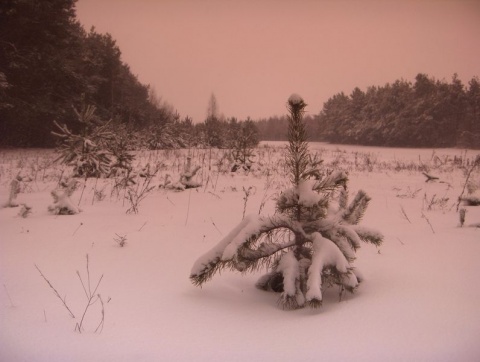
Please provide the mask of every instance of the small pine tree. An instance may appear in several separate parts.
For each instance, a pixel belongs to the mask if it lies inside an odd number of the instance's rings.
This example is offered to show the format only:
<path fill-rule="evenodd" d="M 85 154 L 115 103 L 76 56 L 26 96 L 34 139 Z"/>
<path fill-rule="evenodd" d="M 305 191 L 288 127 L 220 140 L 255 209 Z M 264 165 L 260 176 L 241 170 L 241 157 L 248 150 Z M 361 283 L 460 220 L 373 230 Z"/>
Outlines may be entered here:
<path fill-rule="evenodd" d="M 70 197 L 72 196 L 77 187 L 78 183 L 75 179 L 70 179 L 60 183 L 60 187 L 50 192 L 53 199 L 54 203 L 48 206 L 48 211 L 53 214 L 58 215 L 72 215 L 77 214 L 82 211 L 73 203 Z"/>
<path fill-rule="evenodd" d="M 380 233 L 357 225 L 365 212 L 370 199 L 365 192 L 359 191 L 351 203 L 348 203 L 347 182 L 347 175 L 339 170 L 323 176 L 318 167 L 320 162 L 310 156 L 306 139 L 305 126 L 302 119 L 306 105 L 300 96 L 292 94 L 287 103 L 289 113 L 288 148 L 286 160 L 290 173 L 292 187 L 281 194 L 277 200 L 277 211 L 275 215 L 267 217 L 252 215 L 247 217 L 213 248 L 197 260 L 192 269 L 190 277 L 193 284 L 200 286 L 211 278 L 221 269 L 228 268 L 243 272 L 256 270 L 264 265 L 270 271 L 257 282 L 257 288 L 281 293 L 279 304 L 285 309 L 301 308 L 307 305 L 316 308 L 322 304 L 322 289 L 329 286 L 337 285 L 352 293 L 362 279 L 352 265 L 355 258 L 355 252 L 363 240 L 379 246 L 384 238 Z M 335 208 L 331 204 L 334 199 L 338 200 Z"/>
<path fill-rule="evenodd" d="M 60 138 L 62 142 L 56 151 L 61 154 L 55 161 L 59 160 L 64 164 L 74 167 L 74 177 L 99 177 L 109 173 L 111 158 L 109 151 L 107 150 L 106 142 L 114 138 L 113 133 L 108 128 L 108 123 L 103 124 L 97 120 L 94 113 L 97 107 L 83 104 L 81 111 L 74 109 L 77 117 L 77 121 L 81 124 L 82 129 L 80 134 L 75 134 L 65 125 L 61 125 L 55 121 L 53 122 L 59 131 L 51 133 Z"/>
<path fill-rule="evenodd" d="M 232 156 L 234 163 L 231 169 L 232 173 L 238 170 L 248 171 L 254 162 L 255 157 L 254 148 L 259 144 L 258 135 L 258 131 L 253 121 L 249 119 L 243 122 L 237 122 L 233 119 L 229 124 L 229 146 L 232 150 Z"/>

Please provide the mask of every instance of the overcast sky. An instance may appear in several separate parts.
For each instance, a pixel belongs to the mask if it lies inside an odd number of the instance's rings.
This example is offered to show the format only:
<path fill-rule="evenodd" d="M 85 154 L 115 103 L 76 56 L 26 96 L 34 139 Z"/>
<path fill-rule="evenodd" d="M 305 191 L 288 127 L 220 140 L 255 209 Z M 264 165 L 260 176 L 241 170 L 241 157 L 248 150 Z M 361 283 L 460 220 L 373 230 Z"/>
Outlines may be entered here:
<path fill-rule="evenodd" d="M 219 111 L 227 117 L 234 116 L 241 120 L 249 116 L 254 119 L 286 114 L 285 104 L 291 93 L 299 93 L 305 100 L 309 114 L 318 114 L 326 100 L 336 93 L 343 91 L 348 94 L 357 86 L 364 90 L 370 85 L 383 85 L 401 78 L 413 82 L 417 73 L 425 73 L 436 78 L 449 81 L 455 72 L 466 85 L 473 76 L 480 76 L 480 1 L 451 0 L 377 1 L 347 0 L 330 1 L 308 0 L 77 0 L 77 17 L 87 30 L 93 25 L 99 33 L 110 33 L 117 43 L 122 53 L 122 59 L 143 84 L 151 84 L 162 99 L 172 104 L 182 117 L 188 115 L 198 122 L 205 120 L 209 97 L 213 92 L 217 99 Z"/>

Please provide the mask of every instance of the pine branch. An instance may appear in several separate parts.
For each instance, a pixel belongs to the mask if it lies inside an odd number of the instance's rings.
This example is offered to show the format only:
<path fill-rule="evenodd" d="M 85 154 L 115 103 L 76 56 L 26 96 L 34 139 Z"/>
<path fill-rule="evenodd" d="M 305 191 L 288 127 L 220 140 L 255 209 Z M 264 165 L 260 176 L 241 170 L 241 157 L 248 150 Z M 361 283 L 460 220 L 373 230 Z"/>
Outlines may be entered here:
<path fill-rule="evenodd" d="M 359 236 L 359 237 L 362 241 L 371 243 L 377 246 L 380 246 L 383 242 L 384 237 L 383 234 L 377 231 L 363 226 L 353 225 L 349 227 Z"/>
<path fill-rule="evenodd" d="M 343 214 L 342 218 L 346 221 L 351 224 L 358 224 L 362 218 L 368 206 L 369 201 L 371 200 L 369 196 L 361 189 L 357 194 L 352 202 Z"/>
<path fill-rule="evenodd" d="M 249 215 L 244 219 L 226 236 L 215 246 L 196 261 L 192 269 L 190 277 L 193 284 L 200 285 L 211 278 L 216 272 L 225 267 L 235 267 L 235 259 L 241 249 L 246 245 L 250 245 L 256 241 L 263 235 L 277 229 L 286 229 L 305 235 L 305 234 L 300 224 L 286 217 L 279 215 L 273 217 L 267 218 L 260 217 L 256 215 Z"/>

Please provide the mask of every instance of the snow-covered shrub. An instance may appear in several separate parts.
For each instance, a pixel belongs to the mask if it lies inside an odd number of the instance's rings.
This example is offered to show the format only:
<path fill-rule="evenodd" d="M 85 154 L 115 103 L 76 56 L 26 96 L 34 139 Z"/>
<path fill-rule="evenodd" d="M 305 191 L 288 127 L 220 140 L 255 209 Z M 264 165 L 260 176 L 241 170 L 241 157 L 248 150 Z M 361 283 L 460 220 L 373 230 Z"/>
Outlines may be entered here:
<path fill-rule="evenodd" d="M 54 123 L 59 131 L 51 133 L 61 139 L 61 143 L 56 151 L 61 155 L 54 161 L 59 161 L 69 166 L 73 166 L 74 177 L 99 177 L 103 175 L 108 175 L 111 161 L 111 157 L 106 145 L 107 141 L 113 139 L 114 135 L 108 128 L 108 123 L 102 124 L 95 116 L 95 106 L 84 106 L 80 112 L 74 108 L 78 121 L 81 125 L 82 129 L 80 134 L 75 134 L 65 125 L 61 125 L 54 121 Z"/>
<path fill-rule="evenodd" d="M 257 283 L 258 288 L 282 293 L 278 303 L 285 309 L 301 308 L 305 306 L 318 307 L 322 304 L 322 291 L 326 286 L 338 285 L 343 289 L 353 292 L 362 279 L 353 266 L 355 251 L 359 248 L 362 241 L 380 245 L 384 237 L 378 232 L 358 225 L 368 205 L 370 199 L 365 192 L 359 191 L 349 204 L 347 189 L 348 176 L 343 171 L 323 172 L 318 168 L 320 163 L 310 157 L 302 118 L 306 104 L 300 96 L 292 95 L 288 101 L 289 115 L 288 147 L 286 161 L 290 176 L 292 187 L 284 191 L 277 199 L 277 212 L 271 216 L 251 215 L 246 217 L 226 236 L 213 248 L 198 259 L 192 267 L 190 278 L 195 285 L 202 285 L 221 269 L 228 268 L 243 272 L 256 270 L 261 267 L 266 267 L 270 270 Z"/>
<path fill-rule="evenodd" d="M 177 191 L 182 191 L 186 189 L 193 188 L 197 188 L 203 185 L 202 183 L 194 180 L 194 177 L 201 168 L 201 166 L 196 166 L 192 167 L 191 161 L 191 157 L 187 157 L 187 162 L 185 166 L 184 171 L 180 175 L 180 179 L 176 182 L 172 182 L 169 174 L 166 175 L 164 183 L 160 185 L 160 187 Z"/>
<path fill-rule="evenodd" d="M 70 197 L 76 189 L 78 182 L 73 179 L 61 183 L 59 188 L 56 189 L 51 192 L 54 201 L 52 205 L 48 206 L 48 211 L 54 214 L 59 215 L 70 215 L 77 214 L 81 211 L 73 202 Z"/>
<path fill-rule="evenodd" d="M 16 176 L 10 183 L 10 189 L 8 199 L 4 204 L 3 207 L 15 207 L 19 206 L 17 202 L 15 200 L 20 192 L 21 189 L 20 184 L 21 178 L 20 176 Z"/>
<path fill-rule="evenodd" d="M 27 205 L 28 204 L 23 203 L 22 205 L 21 203 L 21 207 L 18 214 L 20 216 L 23 218 L 27 218 L 31 213 L 32 211 L 32 207 Z"/>
<path fill-rule="evenodd" d="M 158 171 L 158 166 L 152 169 L 151 168 L 149 162 L 141 171 L 138 175 L 139 180 L 130 185 L 126 186 L 126 194 L 125 198 L 130 202 L 130 208 L 125 212 L 128 214 L 133 213 L 137 214 L 139 211 L 139 206 L 141 201 L 146 198 L 149 193 L 156 187 L 150 184 L 156 175 Z M 143 178 L 143 182 L 139 181 Z"/>
<path fill-rule="evenodd" d="M 254 148 L 259 144 L 258 135 L 258 131 L 252 120 L 248 120 L 243 122 L 231 122 L 229 126 L 230 139 L 229 145 L 232 150 L 232 157 L 234 161 L 231 171 L 235 172 L 239 170 L 248 171 L 255 161 L 255 157 Z"/>
<path fill-rule="evenodd" d="M 3 202 L 3 203 L 0 207 L 17 207 L 20 205 L 15 201 L 19 193 L 25 192 L 28 186 L 27 185 L 33 180 L 28 176 L 22 176 L 19 172 L 12 180 L 10 183 L 10 187 L 7 201 Z"/>

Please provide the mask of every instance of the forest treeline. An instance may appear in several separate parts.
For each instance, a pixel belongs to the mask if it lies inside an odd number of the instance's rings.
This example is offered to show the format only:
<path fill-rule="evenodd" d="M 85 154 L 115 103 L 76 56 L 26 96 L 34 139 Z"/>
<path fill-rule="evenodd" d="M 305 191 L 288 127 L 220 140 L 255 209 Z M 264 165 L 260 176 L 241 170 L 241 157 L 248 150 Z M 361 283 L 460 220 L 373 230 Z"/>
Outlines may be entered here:
<path fill-rule="evenodd" d="M 74 108 L 80 109 L 83 102 L 96 105 L 98 119 L 110 119 L 114 122 L 146 127 L 153 120 L 164 123 L 172 118 L 173 112 L 167 107 L 160 107 L 151 100 L 149 87 L 140 83 L 127 64 L 121 61 L 121 53 L 114 39 L 108 34 L 99 34 L 93 28 L 87 33 L 76 19 L 75 8 L 75 0 L 12 0 L 0 2 L 0 127 L 2 145 L 38 147 L 53 146 L 54 138 L 51 133 L 54 121 L 65 123 L 69 128 L 76 129 Z"/>
<path fill-rule="evenodd" d="M 317 115 L 305 117 L 306 128 L 310 141 L 323 141 L 331 143 L 405 147 L 455 147 L 480 148 L 480 83 L 477 77 L 472 78 L 466 86 L 459 80 L 457 75 L 453 75 L 451 82 L 440 81 L 421 73 L 416 76 L 414 83 L 399 79 L 393 83 L 382 86 L 370 86 L 364 91 L 356 87 L 349 96 L 342 92 L 333 96 L 324 103 L 322 111 Z M 271 117 L 256 122 L 261 140 L 286 140 L 287 124 L 287 117 Z"/>
<path fill-rule="evenodd" d="M 64 130 L 75 134 L 88 133 L 83 123 L 79 121 L 79 113 L 88 106 L 94 106 L 95 124 L 102 125 L 103 129 L 116 134 L 128 149 L 153 149 L 198 146 L 229 147 L 234 143 L 238 143 L 239 134 L 250 143 L 258 142 L 255 127 L 251 121 L 238 121 L 234 118 L 224 119 L 219 116 L 215 98 L 212 94 L 207 115 L 204 122 L 195 124 L 188 116 L 182 119 L 172 105 L 162 101 L 154 89 L 141 83 L 121 57 L 121 51 L 110 34 L 100 34 L 93 28 L 87 32 L 76 19 L 75 0 L 10 0 L 0 2 L 0 146 L 31 147 L 53 147 L 60 140 L 51 133 L 59 131 L 58 126 L 67 126 Z"/>
<path fill-rule="evenodd" d="M 54 121 L 67 126 L 74 133 L 82 127 L 77 121 L 76 112 L 86 104 L 95 106 L 97 120 L 110 122 L 110 129 L 129 135 L 143 129 L 145 142 L 153 146 L 163 143 L 161 138 L 180 137 L 180 133 L 191 126 L 189 119 L 181 121 L 172 106 L 160 100 L 153 89 L 141 83 L 121 58 L 121 51 L 110 34 L 98 34 L 94 28 L 87 32 L 76 19 L 75 6 L 76 0 L 11 0 L 0 2 L 0 122 L 0 146 L 33 147 L 50 147 L 55 146 Z M 166 134 L 159 137 L 162 128 Z"/>
<path fill-rule="evenodd" d="M 356 87 L 349 96 L 342 93 L 336 94 L 325 103 L 319 117 L 319 135 L 321 139 L 334 143 L 343 143 L 382 146 L 421 147 L 459 147 L 480 148 L 480 83 L 477 77 L 472 78 L 466 87 L 455 74 L 450 82 L 440 81 L 421 73 L 416 76 L 414 84 L 401 79 L 381 87 L 370 86 L 365 92 Z"/>

